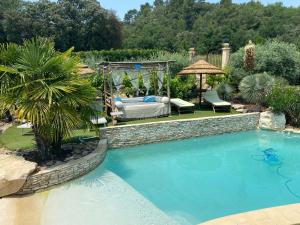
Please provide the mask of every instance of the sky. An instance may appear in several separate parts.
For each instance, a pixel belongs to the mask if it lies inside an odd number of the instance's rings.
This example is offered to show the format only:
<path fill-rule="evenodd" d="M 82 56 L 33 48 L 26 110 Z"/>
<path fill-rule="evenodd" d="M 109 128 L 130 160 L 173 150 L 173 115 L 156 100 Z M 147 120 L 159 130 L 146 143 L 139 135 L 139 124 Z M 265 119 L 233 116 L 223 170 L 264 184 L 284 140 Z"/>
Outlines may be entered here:
<path fill-rule="evenodd" d="M 125 14 L 128 10 L 133 9 L 139 9 L 140 5 L 145 3 L 148 2 L 152 4 L 154 0 L 98 0 L 103 7 L 107 9 L 109 9 L 115 11 L 118 17 L 122 20 L 123 20 Z M 281 0 L 281 3 L 282 1 L 285 6 L 300 6 L 300 0 Z M 280 0 L 260 0 L 263 4 L 267 4 L 279 2 Z M 243 3 L 248 2 L 248 0 L 233 0 L 234 3 Z M 217 3 L 220 0 L 207 0 L 207 2 Z"/>

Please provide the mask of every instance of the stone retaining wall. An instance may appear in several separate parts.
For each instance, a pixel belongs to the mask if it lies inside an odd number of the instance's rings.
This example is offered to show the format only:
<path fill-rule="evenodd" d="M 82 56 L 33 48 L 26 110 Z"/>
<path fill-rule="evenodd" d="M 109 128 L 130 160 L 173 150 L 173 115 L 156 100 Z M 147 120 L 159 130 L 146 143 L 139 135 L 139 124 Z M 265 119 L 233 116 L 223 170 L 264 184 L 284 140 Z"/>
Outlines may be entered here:
<path fill-rule="evenodd" d="M 38 190 L 49 188 L 49 187 L 66 182 L 81 176 L 93 170 L 104 160 L 107 148 L 107 140 L 104 139 L 99 141 L 98 145 L 94 152 L 88 155 L 77 160 L 72 161 L 60 166 L 56 166 L 52 168 L 48 168 L 47 170 L 43 170 L 35 174 L 30 175 L 27 179 L 24 185 L 19 192 L 15 194 L 26 194 L 34 192 Z"/>
<path fill-rule="evenodd" d="M 108 139 L 108 148 L 118 148 L 143 144 L 172 140 L 183 139 L 202 136 L 250 130 L 256 129 L 259 121 L 259 113 L 248 113 L 246 114 L 241 114 L 226 116 L 192 119 L 150 123 L 135 125 L 128 125 L 113 127 L 109 127 L 100 129 L 100 137 Z"/>

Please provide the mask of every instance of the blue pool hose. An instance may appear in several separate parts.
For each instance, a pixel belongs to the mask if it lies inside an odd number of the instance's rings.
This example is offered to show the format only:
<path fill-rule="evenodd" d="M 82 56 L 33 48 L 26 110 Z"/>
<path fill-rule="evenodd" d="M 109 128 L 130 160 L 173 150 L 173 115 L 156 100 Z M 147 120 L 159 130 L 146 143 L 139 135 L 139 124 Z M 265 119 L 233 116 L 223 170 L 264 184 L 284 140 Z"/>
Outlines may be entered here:
<path fill-rule="evenodd" d="M 269 164 L 274 165 L 278 165 L 277 169 L 276 170 L 277 175 L 286 180 L 284 183 L 285 186 L 289 193 L 295 197 L 299 199 L 300 199 L 300 195 L 297 194 L 290 188 L 289 183 L 293 181 L 293 179 L 284 175 L 280 172 L 280 170 L 282 166 L 282 162 L 276 153 L 273 152 L 275 151 L 271 148 L 269 148 L 263 151 L 263 155 L 252 155 L 252 159 L 256 160 L 257 161 L 263 161 L 268 163 Z M 260 158 L 257 158 L 258 157 Z"/>

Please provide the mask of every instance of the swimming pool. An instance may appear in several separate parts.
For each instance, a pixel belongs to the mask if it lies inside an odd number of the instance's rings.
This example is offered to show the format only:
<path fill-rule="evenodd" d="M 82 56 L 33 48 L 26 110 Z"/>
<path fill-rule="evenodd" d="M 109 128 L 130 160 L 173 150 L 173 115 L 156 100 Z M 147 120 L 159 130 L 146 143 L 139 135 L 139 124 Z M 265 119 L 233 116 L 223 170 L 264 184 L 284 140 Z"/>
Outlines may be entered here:
<path fill-rule="evenodd" d="M 120 150 L 109 151 L 104 163 L 93 172 L 93 176 L 89 176 L 89 179 L 96 179 L 98 172 L 104 169 L 111 171 L 119 176 L 161 210 L 182 224 L 195 224 L 215 218 L 227 215 L 263 208 L 293 203 L 300 202 L 300 135 L 279 132 L 257 131 L 249 131 L 236 133 L 205 137 L 154 144 L 132 147 Z"/>
<path fill-rule="evenodd" d="M 138 146 L 109 151 L 105 160 L 99 167 L 83 177 L 56 187 L 50 190 L 21 198 L 8 198 L 0 199 L 0 224 L 7 224 L 14 221 L 16 225 L 28 224 L 33 225 L 85 225 L 195 225 L 208 220 L 232 214 L 258 209 L 300 202 L 300 135 L 279 132 L 257 131 L 251 131 L 227 134 Z"/>

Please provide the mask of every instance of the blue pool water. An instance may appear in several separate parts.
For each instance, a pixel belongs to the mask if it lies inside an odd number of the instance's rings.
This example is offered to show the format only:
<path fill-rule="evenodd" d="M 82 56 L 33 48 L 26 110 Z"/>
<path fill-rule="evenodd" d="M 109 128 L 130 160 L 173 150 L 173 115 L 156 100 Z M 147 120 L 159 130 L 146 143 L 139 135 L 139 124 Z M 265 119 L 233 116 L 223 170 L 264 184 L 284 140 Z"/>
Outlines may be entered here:
<path fill-rule="evenodd" d="M 164 212 L 183 224 L 195 224 L 215 218 L 246 211 L 292 203 L 300 202 L 300 135 L 277 132 L 257 131 L 245 132 L 206 137 L 138 146 L 109 152 L 104 162 L 93 174 L 97 175 L 97 170 L 110 170 L 122 178 L 130 185 Z"/>

